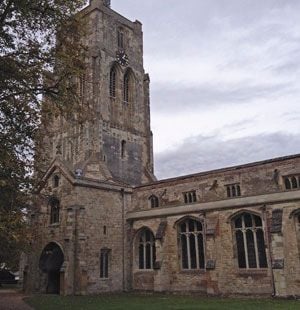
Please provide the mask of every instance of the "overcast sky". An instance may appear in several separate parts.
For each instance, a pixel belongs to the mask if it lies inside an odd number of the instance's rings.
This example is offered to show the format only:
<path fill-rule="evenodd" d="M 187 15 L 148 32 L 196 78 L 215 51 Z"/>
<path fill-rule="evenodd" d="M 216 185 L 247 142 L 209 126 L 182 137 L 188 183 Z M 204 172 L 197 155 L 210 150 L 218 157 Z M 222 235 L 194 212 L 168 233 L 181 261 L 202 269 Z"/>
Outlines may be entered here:
<path fill-rule="evenodd" d="M 155 171 L 158 178 L 166 178 L 291 154 L 300 152 L 300 0 L 142 0 L 112 0 L 112 8 L 132 20 L 138 19 L 143 23 L 144 39 L 144 66 L 151 79 L 151 118 L 154 137 Z"/>

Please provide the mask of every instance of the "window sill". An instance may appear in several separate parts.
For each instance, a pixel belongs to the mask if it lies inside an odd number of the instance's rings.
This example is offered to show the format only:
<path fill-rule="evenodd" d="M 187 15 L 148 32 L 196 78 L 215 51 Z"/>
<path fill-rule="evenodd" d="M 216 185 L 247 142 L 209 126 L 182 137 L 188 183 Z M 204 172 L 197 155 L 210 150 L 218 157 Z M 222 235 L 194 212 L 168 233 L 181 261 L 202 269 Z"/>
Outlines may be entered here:
<path fill-rule="evenodd" d="M 133 272 L 138 273 L 153 273 L 156 271 L 153 269 L 137 269 Z"/>
<path fill-rule="evenodd" d="M 236 273 L 238 274 L 236 275 L 247 276 L 256 275 L 267 276 L 268 274 L 268 270 L 267 268 L 263 268 L 259 269 L 254 268 L 252 269 L 238 269 Z"/>
<path fill-rule="evenodd" d="M 183 274 L 205 274 L 206 270 L 204 269 L 189 269 L 183 270 L 183 269 L 178 273 Z"/>
<path fill-rule="evenodd" d="M 60 223 L 52 223 L 51 225 L 50 223 L 48 227 L 51 228 L 59 227 L 60 225 Z"/>

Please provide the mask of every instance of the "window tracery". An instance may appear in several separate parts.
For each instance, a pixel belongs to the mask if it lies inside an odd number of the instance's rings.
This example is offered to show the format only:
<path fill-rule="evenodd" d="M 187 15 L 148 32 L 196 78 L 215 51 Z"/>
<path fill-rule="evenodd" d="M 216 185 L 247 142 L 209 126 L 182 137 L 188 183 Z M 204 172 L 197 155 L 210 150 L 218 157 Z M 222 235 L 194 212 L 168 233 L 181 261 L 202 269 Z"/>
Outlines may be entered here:
<path fill-rule="evenodd" d="M 192 219 L 188 219 L 178 224 L 179 236 L 180 247 L 181 265 L 182 269 L 205 269 L 204 237 L 203 226 L 201 222 Z"/>
<path fill-rule="evenodd" d="M 146 227 L 141 233 L 139 237 L 139 244 L 138 248 L 139 254 L 139 269 L 153 269 L 155 260 L 156 258 L 156 254 L 155 241 L 153 233 L 148 229 Z"/>
<path fill-rule="evenodd" d="M 238 263 L 239 268 L 243 268 L 247 269 L 252 268 L 267 268 L 267 260 L 265 246 L 264 236 L 264 232 L 262 220 L 259 216 L 249 213 L 244 213 L 234 219 L 234 232 L 235 236 L 237 253 Z"/>

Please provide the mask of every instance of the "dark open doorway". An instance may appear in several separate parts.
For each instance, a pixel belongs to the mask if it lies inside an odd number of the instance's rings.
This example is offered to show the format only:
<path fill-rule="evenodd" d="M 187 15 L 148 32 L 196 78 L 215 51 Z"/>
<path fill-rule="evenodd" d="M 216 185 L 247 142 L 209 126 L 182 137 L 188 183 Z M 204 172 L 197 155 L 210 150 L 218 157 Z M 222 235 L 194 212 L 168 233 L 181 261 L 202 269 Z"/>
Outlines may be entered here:
<path fill-rule="evenodd" d="M 62 265 L 64 261 L 64 255 L 59 245 L 53 242 L 51 242 L 46 246 L 42 252 L 39 263 L 39 266 L 42 271 L 47 274 L 47 283 L 46 292 L 49 294 L 60 294 L 60 270 Z"/>

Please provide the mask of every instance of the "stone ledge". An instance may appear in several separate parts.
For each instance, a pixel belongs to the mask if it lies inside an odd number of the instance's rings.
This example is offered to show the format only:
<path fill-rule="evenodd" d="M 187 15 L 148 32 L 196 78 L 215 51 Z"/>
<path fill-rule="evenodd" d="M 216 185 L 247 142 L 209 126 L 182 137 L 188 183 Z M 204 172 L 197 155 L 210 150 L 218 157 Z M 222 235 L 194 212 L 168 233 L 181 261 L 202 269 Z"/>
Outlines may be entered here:
<path fill-rule="evenodd" d="M 145 219 L 148 218 L 168 216 L 177 215 L 207 211 L 227 209 L 231 209 L 251 206 L 268 204 L 285 203 L 300 200 L 300 190 L 293 192 L 282 192 L 270 194 L 261 195 L 257 196 L 243 197 L 233 199 L 229 199 L 218 201 L 204 203 L 188 204 L 180 205 L 173 207 L 162 208 L 153 210 L 138 211 L 132 212 L 127 213 L 127 220 Z"/>

